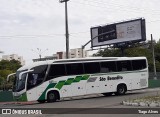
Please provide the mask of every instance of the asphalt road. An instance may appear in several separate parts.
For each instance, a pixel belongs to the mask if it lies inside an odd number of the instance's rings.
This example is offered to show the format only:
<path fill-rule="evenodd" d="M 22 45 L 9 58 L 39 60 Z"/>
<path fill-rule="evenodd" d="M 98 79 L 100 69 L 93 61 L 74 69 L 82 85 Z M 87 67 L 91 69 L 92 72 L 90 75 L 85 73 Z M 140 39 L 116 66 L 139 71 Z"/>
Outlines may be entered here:
<path fill-rule="evenodd" d="M 60 109 L 63 111 L 56 111 L 56 114 L 40 115 L 22 115 L 24 116 L 31 117 L 29 116 L 40 117 L 53 117 L 51 116 L 60 117 L 87 117 L 85 116 L 90 117 L 116 117 L 114 116 L 123 117 L 136 117 L 134 116 L 143 117 L 159 117 L 160 112 L 157 110 L 159 114 L 155 114 L 151 116 L 151 114 L 144 115 L 144 114 L 126 114 L 114 114 L 120 110 L 124 109 L 124 111 L 129 108 L 130 110 L 138 108 L 143 108 L 141 107 L 125 106 L 120 103 L 123 101 L 129 99 L 134 99 L 140 97 L 160 94 L 160 88 L 155 88 L 157 89 L 149 89 L 134 91 L 127 92 L 127 94 L 122 96 L 116 96 L 114 95 L 110 96 L 106 96 L 106 97 L 100 94 L 91 95 L 71 98 L 66 98 L 63 100 L 53 103 L 45 103 L 39 104 L 41 103 L 36 103 L 28 105 L 16 104 L 0 105 L 0 108 L 16 108 L 20 109 L 31 108 L 33 109 L 38 108 L 38 109 L 45 108 L 50 108 L 49 111 L 60 110 Z M 100 114 L 95 114 L 97 110 L 91 109 L 94 108 L 99 108 L 100 112 Z M 107 109 L 109 108 L 112 114 L 103 114 L 107 111 Z M 0 117 L 2 116 L 6 117 L 10 115 L 0 115 Z M 71 108 L 73 109 L 68 110 L 66 109 Z M 17 117 L 19 117 L 16 115 L 11 115 Z M 152 109 L 153 108 L 148 108 L 147 110 L 148 112 L 148 109 Z M 76 114 L 72 114 L 72 112 L 74 113 L 78 113 Z M 112 109 L 114 110 L 113 113 L 112 113 Z M 86 112 L 88 114 L 83 114 Z M 57 114 L 57 112 L 59 113 L 61 114 Z"/>

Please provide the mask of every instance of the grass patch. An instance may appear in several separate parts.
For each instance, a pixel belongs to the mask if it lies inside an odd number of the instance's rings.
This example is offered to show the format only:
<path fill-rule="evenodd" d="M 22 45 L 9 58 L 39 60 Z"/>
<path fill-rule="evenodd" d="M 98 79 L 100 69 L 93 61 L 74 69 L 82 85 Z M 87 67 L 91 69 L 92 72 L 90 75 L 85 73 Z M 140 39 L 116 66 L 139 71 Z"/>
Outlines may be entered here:
<path fill-rule="evenodd" d="M 150 103 L 153 102 L 160 103 L 160 95 L 155 95 L 157 96 L 153 95 L 155 96 L 147 96 L 134 99 L 130 99 L 127 101 L 135 103 L 146 102 Z"/>

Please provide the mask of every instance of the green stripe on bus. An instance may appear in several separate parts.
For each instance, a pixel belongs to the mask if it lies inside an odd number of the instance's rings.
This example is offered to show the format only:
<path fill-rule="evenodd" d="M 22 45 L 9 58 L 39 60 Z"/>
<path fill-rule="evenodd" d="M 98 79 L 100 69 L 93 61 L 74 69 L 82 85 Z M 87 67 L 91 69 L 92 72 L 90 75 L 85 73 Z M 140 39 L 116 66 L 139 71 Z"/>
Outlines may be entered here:
<path fill-rule="evenodd" d="M 62 88 L 66 81 L 64 79 L 63 81 L 59 81 L 57 85 L 54 87 L 60 90 Z"/>
<path fill-rule="evenodd" d="M 81 81 L 82 80 L 88 80 L 88 79 L 90 75 L 84 75 L 82 76 L 77 76 L 74 78 L 69 78 L 66 80 L 59 81 L 58 83 L 53 83 L 49 84 L 42 94 L 38 99 L 39 100 L 45 100 L 45 96 L 48 89 L 52 88 L 56 88 L 60 90 L 64 85 L 71 85 L 72 83 L 76 83 Z"/>
<path fill-rule="evenodd" d="M 81 80 L 88 80 L 88 79 L 90 75 L 84 75 Z"/>
<path fill-rule="evenodd" d="M 74 83 L 79 82 L 80 82 L 80 81 L 82 78 L 82 76 L 76 76 L 76 77 L 73 81 Z"/>
<path fill-rule="evenodd" d="M 57 83 L 52 83 L 50 84 L 49 84 L 42 94 L 38 99 L 39 100 L 45 100 L 45 95 L 47 90 L 51 88 L 54 88 Z"/>
<path fill-rule="evenodd" d="M 71 85 L 72 81 L 73 83 L 74 78 L 69 78 L 65 83 L 64 85 Z"/>

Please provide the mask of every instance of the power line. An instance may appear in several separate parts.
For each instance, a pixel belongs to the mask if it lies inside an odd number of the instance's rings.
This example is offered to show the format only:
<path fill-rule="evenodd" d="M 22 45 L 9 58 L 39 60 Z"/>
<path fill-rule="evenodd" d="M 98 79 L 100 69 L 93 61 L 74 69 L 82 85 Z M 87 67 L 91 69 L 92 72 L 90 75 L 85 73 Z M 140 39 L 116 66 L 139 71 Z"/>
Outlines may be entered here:
<path fill-rule="evenodd" d="M 99 5 L 105 5 L 115 7 L 123 8 L 127 8 L 129 7 L 125 5 L 124 6 L 124 2 L 123 5 L 119 4 L 115 4 L 115 1 L 113 4 L 112 1 L 110 5 L 107 0 L 107 4 L 106 2 L 105 4 L 106 0 L 105 2 L 103 1 L 104 2 L 97 1 L 93 1 L 93 0 L 90 2 L 88 3 L 97 3 Z M 147 9 L 145 9 L 141 7 L 133 7 L 133 5 L 132 5 L 128 8 L 132 9 L 137 10 L 142 10 L 147 11 L 148 10 L 149 11 L 156 12 L 160 13 L 160 12 L 156 11 L 158 10 L 149 9 L 151 8 L 148 9 L 149 6 L 147 6 Z M 90 0 L 85 0 L 85 2 L 89 1 Z"/>
<path fill-rule="evenodd" d="M 87 39 L 91 37 L 85 36 L 81 36 L 75 35 L 71 35 L 71 37 L 75 37 L 82 38 L 87 38 Z"/>
<path fill-rule="evenodd" d="M 43 35 L 0 35 L 0 38 L 29 38 L 42 37 L 49 37 L 52 36 L 50 37 L 57 36 L 63 36 L 66 34 L 45 34 Z M 89 29 L 88 31 L 76 32 L 72 32 L 71 31 L 70 36 L 72 36 L 78 35 L 86 33 L 90 33 Z M 160 20 L 153 20 L 151 21 L 145 21 L 148 23 L 160 22 Z"/>
<path fill-rule="evenodd" d="M 84 31 L 82 32 L 76 32 L 70 33 L 70 35 L 74 35 L 78 34 L 87 33 L 91 31 Z"/>
<path fill-rule="evenodd" d="M 114 7 L 112 6 L 115 6 L 121 8 L 127 8 L 129 7 L 125 5 L 124 6 L 124 2 L 123 5 L 119 4 L 115 4 L 115 1 L 113 4 L 112 1 L 110 5 L 107 0 L 107 4 L 106 2 L 105 4 L 106 0 L 105 2 L 103 1 L 104 2 L 97 1 L 93 1 L 93 0 L 90 2 L 88 3 L 96 3 L 100 5 L 105 5 Z M 148 10 L 149 5 L 148 7 L 147 5 L 147 9 L 145 9 L 141 7 L 142 8 L 138 7 L 133 7 L 133 5 L 132 5 L 128 8 L 132 9 L 137 10 L 141 10 L 139 9 L 143 10 L 147 11 L 146 10 L 150 11 L 159 12 L 157 10 L 149 9 Z M 90 0 L 85 0 L 85 2 L 86 2 Z"/>
<path fill-rule="evenodd" d="M 43 35 L 0 35 L 0 38 L 30 38 L 43 37 L 50 37 L 59 36 L 63 36 L 66 34 L 45 34 Z M 69 34 L 72 35 L 76 35 L 84 33 L 87 33 L 91 31 L 84 31 L 82 32 L 74 32 Z"/>
<path fill-rule="evenodd" d="M 45 34 L 43 35 L 0 35 L 0 38 L 4 38 L 13 37 L 38 37 L 51 36 L 64 36 L 64 34 Z"/>
<path fill-rule="evenodd" d="M 71 3 L 77 3 L 82 5 L 86 5 L 99 8 L 101 10 L 109 12 L 107 11 L 113 11 L 113 9 L 112 10 L 110 7 L 114 8 L 112 7 L 115 7 L 111 5 L 107 5 L 107 7 L 103 5 L 105 4 L 103 3 L 100 5 L 97 4 L 97 5 L 89 3 L 82 2 L 78 1 L 75 1 Z M 128 8 L 130 9 L 122 7 L 119 6 L 115 8 L 114 9 L 115 10 L 120 11 L 133 11 L 129 13 L 135 12 L 138 13 L 139 13 L 143 11 L 144 14 L 155 15 L 156 15 L 160 14 L 160 12 L 153 12 L 152 10 L 152 13 L 147 13 L 145 9 L 140 10 L 142 9 L 139 8 L 135 9 Z M 109 7 L 108 9 L 105 8 Z M 104 15 L 103 13 L 102 15 Z"/>

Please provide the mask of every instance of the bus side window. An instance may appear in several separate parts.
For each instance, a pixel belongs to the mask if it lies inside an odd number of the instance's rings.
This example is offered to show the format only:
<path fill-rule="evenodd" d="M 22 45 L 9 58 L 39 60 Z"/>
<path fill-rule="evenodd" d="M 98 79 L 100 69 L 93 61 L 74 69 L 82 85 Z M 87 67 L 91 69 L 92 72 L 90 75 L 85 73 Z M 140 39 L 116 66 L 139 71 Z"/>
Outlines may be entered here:
<path fill-rule="evenodd" d="M 132 64 L 133 70 L 138 70 L 145 69 L 147 67 L 145 58 L 144 60 L 132 60 Z"/>
<path fill-rule="evenodd" d="M 62 76 L 65 76 L 66 74 L 65 65 L 63 64 L 54 64 L 50 66 L 50 68 L 46 81 L 50 80 L 51 79 Z"/>
<path fill-rule="evenodd" d="M 128 61 L 117 61 L 117 70 L 120 71 L 131 71 L 132 69 L 131 65 L 131 61 L 127 60 Z"/>
<path fill-rule="evenodd" d="M 86 74 L 88 73 L 92 73 L 90 74 L 95 73 L 99 73 L 100 71 L 100 63 L 98 62 L 92 62 L 88 63 L 84 63 L 84 69 Z"/>
<path fill-rule="evenodd" d="M 66 64 L 67 75 L 75 75 L 84 74 L 83 65 L 82 63 L 73 63 L 71 64 Z"/>
<path fill-rule="evenodd" d="M 108 62 L 103 62 L 99 63 L 101 64 L 100 72 L 103 73 L 112 72 L 116 72 L 117 71 L 116 68 L 116 63 L 112 61 L 106 61 Z"/>

